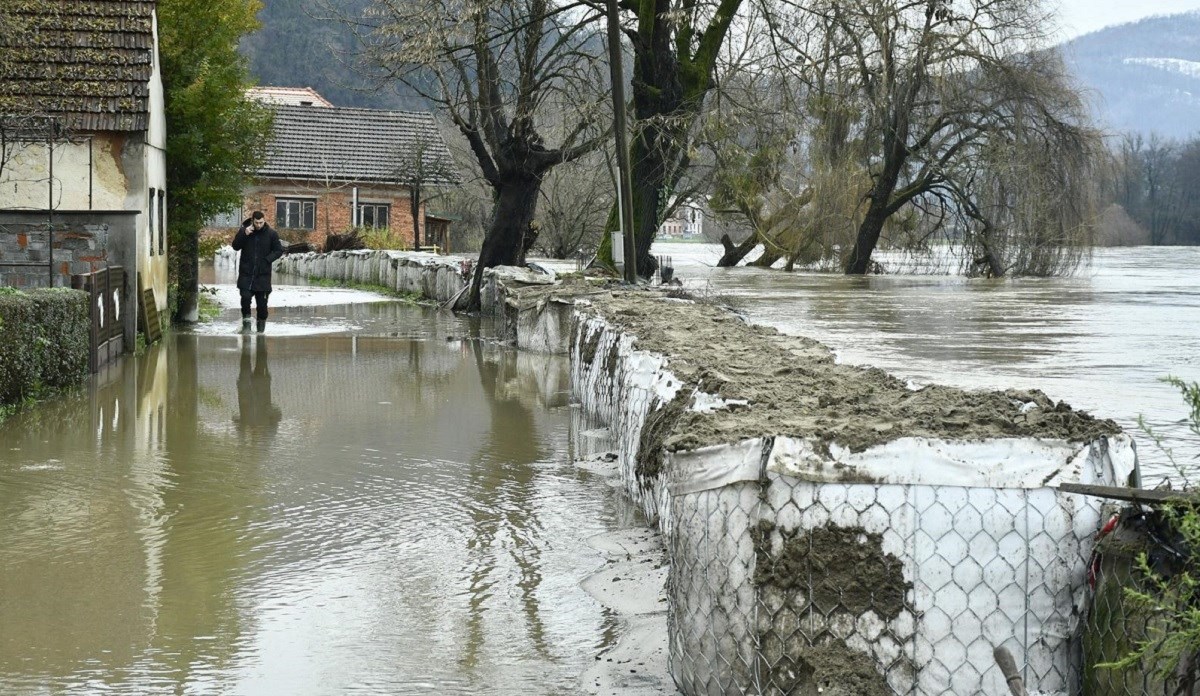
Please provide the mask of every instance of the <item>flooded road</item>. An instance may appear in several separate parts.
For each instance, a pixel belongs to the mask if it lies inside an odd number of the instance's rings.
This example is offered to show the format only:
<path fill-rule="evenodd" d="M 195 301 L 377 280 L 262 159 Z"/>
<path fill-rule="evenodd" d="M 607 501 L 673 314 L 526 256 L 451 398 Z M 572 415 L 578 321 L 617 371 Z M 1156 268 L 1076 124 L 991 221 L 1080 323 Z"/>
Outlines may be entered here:
<path fill-rule="evenodd" d="M 1147 437 L 1136 432 L 1140 415 L 1159 433 L 1191 477 L 1200 479 L 1200 441 L 1180 422 L 1188 415 L 1177 390 L 1159 380 L 1169 375 L 1200 382 L 1200 247 L 1146 247 L 1097 250 L 1091 264 L 1068 278 L 987 280 L 930 275 L 847 277 L 835 274 L 795 273 L 749 268 L 721 269 L 712 267 L 721 254 L 719 244 L 655 244 L 654 253 L 672 257 L 680 277 L 699 294 L 711 294 L 734 306 L 751 321 L 822 341 L 834 349 L 841 361 L 879 367 L 895 375 L 921 383 L 942 383 L 969 389 L 1036 388 L 1100 417 L 1112 418 L 1136 436 L 1146 486 L 1156 484 L 1166 477 L 1176 480 L 1181 476 Z"/>
<path fill-rule="evenodd" d="M 573 467 L 566 361 L 515 353 L 487 341 L 487 333 L 445 313 L 390 302 L 274 309 L 266 336 L 236 336 L 234 311 L 199 333 L 177 333 L 106 375 L 99 385 L 20 413 L 0 428 L 0 694 L 178 693 L 183 694 L 476 693 L 577 694 L 577 677 L 614 639 L 616 620 L 578 586 L 603 561 L 585 542 L 592 535 L 637 522 L 604 481 Z"/>

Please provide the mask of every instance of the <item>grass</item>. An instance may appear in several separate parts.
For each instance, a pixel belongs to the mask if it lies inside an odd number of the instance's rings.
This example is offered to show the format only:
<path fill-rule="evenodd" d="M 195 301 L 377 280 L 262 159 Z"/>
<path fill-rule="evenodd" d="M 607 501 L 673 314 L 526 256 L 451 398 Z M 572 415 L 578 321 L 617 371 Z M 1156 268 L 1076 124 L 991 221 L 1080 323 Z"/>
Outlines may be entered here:
<path fill-rule="evenodd" d="M 207 288 L 201 288 L 198 298 L 198 308 L 199 320 L 206 323 L 211 322 L 221 313 L 222 307 L 213 299 L 212 295 Z M 211 292 L 215 292 L 214 288 Z"/>
<path fill-rule="evenodd" d="M 400 291 L 381 285 L 348 281 L 339 281 L 327 278 L 320 278 L 311 276 L 307 279 L 314 286 L 330 288 L 347 288 L 373 292 L 395 298 L 403 302 L 411 304 L 429 304 L 432 302 L 419 293 Z"/>

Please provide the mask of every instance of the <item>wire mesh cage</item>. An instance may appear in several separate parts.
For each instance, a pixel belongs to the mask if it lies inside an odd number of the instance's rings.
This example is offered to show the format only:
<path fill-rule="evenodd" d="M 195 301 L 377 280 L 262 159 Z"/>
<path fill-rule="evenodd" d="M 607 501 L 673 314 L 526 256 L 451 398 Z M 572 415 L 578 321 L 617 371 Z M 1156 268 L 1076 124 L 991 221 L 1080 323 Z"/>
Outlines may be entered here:
<path fill-rule="evenodd" d="M 1185 655 L 1175 664 L 1156 656 L 1177 630 L 1166 622 L 1167 612 L 1195 612 L 1187 585 L 1196 576 L 1196 559 L 1172 520 L 1159 509 L 1135 507 L 1123 508 L 1104 525 L 1089 566 L 1089 608 L 1083 641 L 1083 692 L 1092 696 L 1171 696 L 1200 694 L 1200 655 Z M 1132 655 L 1145 642 L 1149 642 L 1152 650 L 1138 659 L 1128 659 L 1122 667 L 1111 666 Z"/>
<path fill-rule="evenodd" d="M 671 585 L 672 668 L 686 694 L 942 694 L 1007 693 L 1007 686 L 992 657 L 995 646 L 1003 646 L 1022 658 L 1025 682 L 1048 692 L 1076 692 L 1079 669 L 1078 639 L 1090 542 L 1100 516 L 1099 504 L 1049 490 L 817 483 L 769 473 L 761 480 L 672 498 Z"/>
<path fill-rule="evenodd" d="M 912 443 L 877 456 L 873 472 L 822 461 L 803 440 L 771 436 L 664 454 L 660 415 L 712 397 L 680 385 L 661 357 L 636 350 L 627 336 L 595 319 L 583 319 L 572 332 L 572 388 L 587 410 L 609 423 L 627 489 L 662 530 L 669 546 L 668 612 L 671 674 L 684 694 L 961 695 L 1010 693 L 994 651 L 1001 647 L 1016 657 L 1019 675 L 1034 693 L 1081 694 L 1085 672 L 1082 635 L 1089 607 L 1089 562 L 1104 510 L 1099 499 L 1057 490 L 1059 480 L 1113 486 L 1125 482 L 1137 459 L 1124 434 L 1087 443 L 963 443 Z"/>

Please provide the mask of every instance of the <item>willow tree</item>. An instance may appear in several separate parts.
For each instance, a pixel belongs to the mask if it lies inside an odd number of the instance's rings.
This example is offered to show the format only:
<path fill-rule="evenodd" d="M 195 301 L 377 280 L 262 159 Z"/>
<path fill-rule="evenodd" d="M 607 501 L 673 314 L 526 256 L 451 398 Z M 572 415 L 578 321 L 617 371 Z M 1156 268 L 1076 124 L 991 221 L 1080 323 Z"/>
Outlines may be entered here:
<path fill-rule="evenodd" d="M 803 69 L 834 65 L 840 89 L 829 92 L 858 115 L 845 130 L 846 141 L 855 143 L 845 154 L 858 159 L 868 183 L 860 208 L 853 243 L 843 261 L 846 274 L 865 274 L 872 266 L 872 256 L 889 224 L 914 233 L 910 239 L 927 240 L 936 232 L 963 237 L 991 275 L 1015 269 L 1036 273 L 1064 267 L 1023 253 L 1032 248 L 1054 253 L 1061 262 L 1070 259 L 1057 251 L 1086 245 L 1089 216 L 1087 182 L 1091 154 L 1100 141 L 1088 124 L 1083 103 L 1055 55 L 1044 49 L 1054 27 L 1040 0 L 816 0 L 796 5 L 797 24 L 783 36 L 819 36 L 819 42 L 790 42 L 795 64 Z M 1038 237 L 1045 223 L 1054 223 L 1056 234 Z M 991 255 L 1002 245 L 1010 258 Z"/>
<path fill-rule="evenodd" d="M 604 104 L 603 42 L 594 35 L 595 12 L 584 10 L 568 12 L 545 0 L 373 0 L 360 21 L 359 34 L 366 46 L 362 57 L 379 71 L 377 77 L 399 81 L 440 108 L 468 142 L 479 169 L 493 193 L 493 209 L 471 287 L 469 307 L 479 308 L 482 270 L 501 265 L 520 265 L 536 238 L 535 217 L 540 188 L 547 173 L 554 167 L 588 153 L 603 143 L 598 115 Z"/>

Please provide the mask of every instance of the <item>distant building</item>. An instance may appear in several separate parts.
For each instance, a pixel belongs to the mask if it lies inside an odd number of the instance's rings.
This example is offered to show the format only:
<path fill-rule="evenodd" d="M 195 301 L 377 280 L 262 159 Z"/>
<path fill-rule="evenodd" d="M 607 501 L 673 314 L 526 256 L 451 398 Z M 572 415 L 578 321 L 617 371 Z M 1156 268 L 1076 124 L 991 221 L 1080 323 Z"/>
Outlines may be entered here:
<path fill-rule="evenodd" d="M 5 129 L 0 162 L 0 286 L 69 285 L 70 275 L 119 264 L 127 270 L 129 299 L 136 297 L 138 279 L 153 292 L 158 309 L 165 310 L 167 301 L 166 168 L 166 131 L 154 0 L 43 0 L 23 10 L 19 20 L 30 22 L 31 30 L 0 37 L 0 106 L 0 129 Z M 136 316 L 136 301 L 124 311 L 127 345 L 132 345 Z"/>
<path fill-rule="evenodd" d="M 703 236 L 704 216 L 703 208 L 696 202 L 689 200 L 678 205 L 672 215 L 665 220 L 659 228 L 657 237 L 665 239 L 698 239 Z"/>
<path fill-rule="evenodd" d="M 263 87 L 250 90 L 247 95 L 272 105 L 275 114 L 274 129 L 267 157 L 244 194 L 243 209 L 211 221 L 210 228 L 226 235 L 253 210 L 263 210 L 271 224 L 293 242 L 302 239 L 319 248 L 328 234 L 342 234 L 353 228 L 385 228 L 406 246 L 436 246 L 445 251 L 449 240 L 449 221 L 427 215 L 423 199 L 418 214 L 419 237 L 414 233 L 409 193 L 418 186 L 421 199 L 429 195 L 429 189 L 459 183 L 459 172 L 431 114 L 424 112 L 412 112 L 335 107 L 310 88 Z"/>
<path fill-rule="evenodd" d="M 334 107 L 335 106 L 310 87 L 280 87 L 266 86 L 249 88 L 246 92 L 247 97 L 260 102 L 273 105 Z"/>

